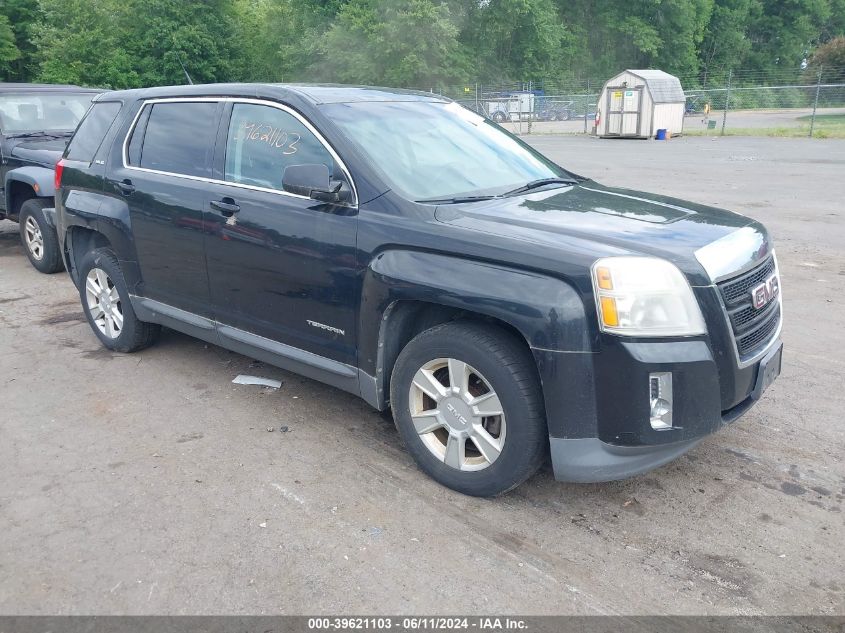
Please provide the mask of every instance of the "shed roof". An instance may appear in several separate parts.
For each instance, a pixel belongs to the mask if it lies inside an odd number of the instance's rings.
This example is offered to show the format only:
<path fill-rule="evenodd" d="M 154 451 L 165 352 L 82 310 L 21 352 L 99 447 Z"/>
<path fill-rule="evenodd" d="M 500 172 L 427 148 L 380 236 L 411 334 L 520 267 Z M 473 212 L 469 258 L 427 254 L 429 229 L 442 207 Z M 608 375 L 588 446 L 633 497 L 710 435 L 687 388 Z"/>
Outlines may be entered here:
<path fill-rule="evenodd" d="M 674 103 L 685 102 L 686 98 L 682 87 L 680 81 L 677 77 L 660 70 L 652 69 L 628 70 L 627 72 L 643 79 L 646 83 L 654 103 Z"/>

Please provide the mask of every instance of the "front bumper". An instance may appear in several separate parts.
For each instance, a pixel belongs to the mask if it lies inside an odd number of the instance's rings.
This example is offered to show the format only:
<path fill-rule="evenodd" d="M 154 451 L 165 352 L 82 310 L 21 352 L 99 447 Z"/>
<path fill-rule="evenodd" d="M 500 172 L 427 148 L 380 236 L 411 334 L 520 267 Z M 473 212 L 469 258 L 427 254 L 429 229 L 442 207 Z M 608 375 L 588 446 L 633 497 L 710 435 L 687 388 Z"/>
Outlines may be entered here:
<path fill-rule="evenodd" d="M 760 364 L 781 351 L 781 341 L 774 342 L 765 358 L 745 368 L 736 367 L 729 376 L 719 370 L 725 363 L 717 363 L 707 340 L 648 342 L 607 338 L 600 353 L 576 354 L 533 350 L 542 374 L 553 378 L 556 388 L 548 390 L 549 380 L 544 380 L 551 455 L 555 478 L 560 481 L 595 482 L 622 479 L 649 471 L 677 458 L 697 445 L 702 439 L 729 424 L 748 411 L 762 394 Z M 671 372 L 673 380 L 673 415 L 671 428 L 657 430 L 650 425 L 649 373 Z M 741 398 L 725 407 L 721 382 L 748 384 Z"/>
<path fill-rule="evenodd" d="M 561 481 L 587 483 L 611 481 L 623 479 L 647 472 L 676 459 L 697 445 L 703 438 L 656 446 L 619 446 L 606 443 L 596 438 L 567 439 L 559 438 L 550 438 L 550 449 L 555 479 Z"/>

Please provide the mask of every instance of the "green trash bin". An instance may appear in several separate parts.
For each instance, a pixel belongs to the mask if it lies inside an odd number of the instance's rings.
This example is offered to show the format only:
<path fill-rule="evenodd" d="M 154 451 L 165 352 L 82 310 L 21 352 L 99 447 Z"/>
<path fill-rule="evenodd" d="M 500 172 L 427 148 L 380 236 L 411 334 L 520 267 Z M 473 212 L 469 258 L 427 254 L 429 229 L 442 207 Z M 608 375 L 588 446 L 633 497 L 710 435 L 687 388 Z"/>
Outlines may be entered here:
<path fill-rule="evenodd" d="M 712 130 L 716 128 L 717 122 L 716 120 L 709 119 L 707 123 L 707 128 L 708 130 Z"/>

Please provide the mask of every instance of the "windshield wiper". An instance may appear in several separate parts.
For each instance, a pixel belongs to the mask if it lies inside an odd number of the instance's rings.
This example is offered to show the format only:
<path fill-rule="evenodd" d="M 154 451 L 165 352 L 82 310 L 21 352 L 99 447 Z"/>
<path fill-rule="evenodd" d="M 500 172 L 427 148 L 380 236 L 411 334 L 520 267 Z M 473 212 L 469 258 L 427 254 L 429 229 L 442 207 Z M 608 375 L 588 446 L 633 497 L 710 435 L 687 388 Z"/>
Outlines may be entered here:
<path fill-rule="evenodd" d="M 58 138 L 68 136 L 74 132 L 65 131 L 57 132 L 34 131 L 32 132 L 26 132 L 8 135 L 7 138 L 43 138 L 41 137 Z"/>
<path fill-rule="evenodd" d="M 477 196 L 459 196 L 446 198 L 417 200 L 418 203 L 443 204 L 455 204 L 476 202 L 489 200 L 497 198 L 499 196 L 489 195 L 481 195 Z"/>
<path fill-rule="evenodd" d="M 569 178 L 553 177 L 551 178 L 545 178 L 532 181 L 524 185 L 503 194 L 505 196 L 511 196 L 530 191 L 547 185 L 558 184 L 567 184 L 571 185 L 578 184 L 578 181 Z"/>

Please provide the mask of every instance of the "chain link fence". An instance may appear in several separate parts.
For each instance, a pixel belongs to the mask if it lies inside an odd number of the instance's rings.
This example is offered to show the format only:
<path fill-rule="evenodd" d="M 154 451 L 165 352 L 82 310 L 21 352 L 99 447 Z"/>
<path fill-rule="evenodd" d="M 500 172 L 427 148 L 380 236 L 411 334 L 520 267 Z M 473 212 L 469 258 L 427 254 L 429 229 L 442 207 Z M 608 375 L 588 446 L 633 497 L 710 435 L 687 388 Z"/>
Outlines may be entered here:
<path fill-rule="evenodd" d="M 709 76 L 680 77 L 686 98 L 684 133 L 694 135 L 750 135 L 832 137 L 845 138 L 845 68 L 821 68 L 783 72 L 729 71 Z M 504 82 L 477 82 L 425 90 L 454 99 L 465 106 L 498 122 L 517 134 L 594 134 L 596 110 L 604 79 L 593 80 Z"/>

